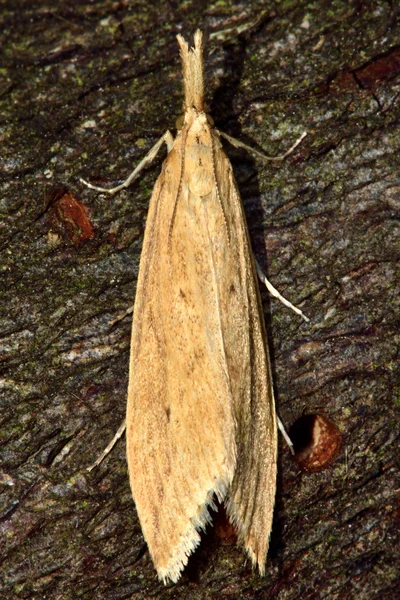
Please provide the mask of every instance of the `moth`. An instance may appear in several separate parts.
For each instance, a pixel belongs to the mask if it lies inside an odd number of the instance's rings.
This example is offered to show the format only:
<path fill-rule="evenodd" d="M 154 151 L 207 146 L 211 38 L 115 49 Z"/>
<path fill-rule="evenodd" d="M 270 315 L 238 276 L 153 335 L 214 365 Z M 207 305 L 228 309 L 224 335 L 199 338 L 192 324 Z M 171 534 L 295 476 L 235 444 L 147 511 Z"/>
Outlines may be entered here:
<path fill-rule="evenodd" d="M 211 519 L 210 510 L 215 507 L 215 499 L 224 504 L 229 519 L 237 531 L 238 542 L 264 575 L 275 500 L 277 464 L 277 425 L 270 363 L 255 267 L 242 205 L 230 162 L 223 150 L 219 133 L 205 109 L 202 46 L 202 33 L 198 30 L 194 37 L 194 47 L 190 48 L 181 35 L 177 36 L 182 60 L 185 97 L 183 123 L 174 140 L 169 131 L 164 135 L 126 181 L 110 192 L 126 187 L 165 141 L 169 150 L 151 197 L 142 251 L 133 316 L 126 423 L 127 457 L 131 489 L 144 536 L 160 580 L 176 582 L 200 539 L 200 532 Z"/>

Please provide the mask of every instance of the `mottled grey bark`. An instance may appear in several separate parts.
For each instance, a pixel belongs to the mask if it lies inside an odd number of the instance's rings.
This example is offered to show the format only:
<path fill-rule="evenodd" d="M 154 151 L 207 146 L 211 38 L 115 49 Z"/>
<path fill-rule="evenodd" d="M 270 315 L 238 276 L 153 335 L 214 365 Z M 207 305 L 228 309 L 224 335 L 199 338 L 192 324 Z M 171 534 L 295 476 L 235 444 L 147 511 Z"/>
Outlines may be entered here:
<path fill-rule="evenodd" d="M 307 2 L 193 3 L 103 1 L 48 4 L 41 2 L 2 2 L 1 15 L 1 259 L 1 419 L 0 594 L 2 598 L 92 599 L 163 598 L 395 599 L 399 582 L 399 317 L 400 193 L 399 158 L 400 24 L 395 2 Z M 110 327 L 110 321 L 132 304 L 150 191 L 161 166 L 155 165 L 132 188 L 111 199 L 83 188 L 79 175 L 108 186 L 123 178 L 180 113 L 182 99 L 180 65 L 175 33 L 190 36 L 197 26 L 209 32 L 207 68 L 209 103 L 219 128 L 270 154 L 283 152 L 304 129 L 308 138 L 282 165 L 269 165 L 228 147 L 248 217 L 254 251 L 274 284 L 312 319 L 308 325 L 264 294 L 279 413 L 288 426 L 305 413 L 322 413 L 334 421 L 344 434 L 341 452 L 331 468 L 309 476 L 299 471 L 282 442 L 275 522 L 265 579 L 252 572 L 239 549 L 218 544 L 210 533 L 180 584 L 167 589 L 158 583 L 142 538 L 128 484 L 123 441 L 93 474 L 85 470 L 113 435 L 124 417 L 130 326 L 129 317 Z"/>

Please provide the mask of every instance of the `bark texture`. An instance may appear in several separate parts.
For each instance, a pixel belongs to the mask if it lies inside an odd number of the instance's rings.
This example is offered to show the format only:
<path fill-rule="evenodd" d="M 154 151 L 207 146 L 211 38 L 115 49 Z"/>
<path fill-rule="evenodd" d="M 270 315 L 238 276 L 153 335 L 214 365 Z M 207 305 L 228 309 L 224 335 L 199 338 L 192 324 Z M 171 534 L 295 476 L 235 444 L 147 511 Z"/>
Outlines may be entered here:
<path fill-rule="evenodd" d="M 400 543 L 399 419 L 400 189 L 399 165 L 400 21 L 395 2 L 206 2 L 186 3 L 96 0 L 64 3 L 16 2 L 3 1 L 0 16 L 1 65 L 0 76 L 1 161 L 0 400 L 0 520 L 1 598 L 16 599 L 275 598 L 281 600 L 398 598 Z M 273 531 L 265 579 L 252 572 L 241 551 L 218 542 L 210 531 L 179 584 L 165 588 L 157 580 L 141 534 L 129 488 L 123 439 L 96 472 L 86 471 L 124 419 L 131 319 L 109 324 L 133 302 L 149 196 L 160 167 L 157 163 L 134 186 L 111 199 L 82 187 L 79 176 L 110 186 L 126 176 L 181 112 L 183 98 L 176 32 L 190 37 L 198 26 L 209 33 L 206 67 L 208 102 L 218 128 L 271 155 L 285 151 L 304 129 L 309 136 L 283 164 L 266 164 L 227 146 L 245 206 L 254 252 L 274 285 L 312 319 L 308 325 L 264 293 L 264 302 L 279 414 L 288 427 L 306 413 L 320 413 L 334 421 L 344 435 L 341 452 L 330 468 L 310 475 L 300 471 L 280 441 L 279 478 Z"/>

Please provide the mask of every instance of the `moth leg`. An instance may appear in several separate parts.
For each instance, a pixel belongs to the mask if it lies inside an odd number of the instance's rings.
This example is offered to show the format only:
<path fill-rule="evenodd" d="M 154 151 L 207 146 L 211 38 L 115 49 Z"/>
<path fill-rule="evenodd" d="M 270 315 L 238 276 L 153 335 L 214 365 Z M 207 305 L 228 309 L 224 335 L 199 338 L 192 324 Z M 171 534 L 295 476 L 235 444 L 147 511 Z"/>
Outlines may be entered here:
<path fill-rule="evenodd" d="M 124 313 L 119 314 L 116 318 L 111 321 L 110 320 L 109 326 L 111 327 L 115 325 L 118 322 L 122 320 L 127 316 L 133 313 L 133 309 L 134 309 L 133 305 L 127 309 Z"/>
<path fill-rule="evenodd" d="M 224 137 L 228 141 L 235 147 L 244 149 L 257 156 L 262 159 L 270 161 L 281 161 L 293 152 L 294 150 L 301 142 L 307 134 L 307 132 L 303 132 L 293 145 L 282 155 L 274 157 L 270 157 L 262 153 L 238 140 L 221 131 L 217 130 L 220 136 Z"/>
<path fill-rule="evenodd" d="M 278 427 L 291 452 L 294 456 L 295 453 L 294 448 L 294 446 L 283 424 L 278 415 L 276 415 L 277 417 L 277 421 Z"/>
<path fill-rule="evenodd" d="M 254 149 L 240 141 L 230 136 L 223 132 L 218 130 L 219 134 L 230 142 L 234 147 L 243 148 L 252 153 L 266 160 L 275 161 L 282 160 L 288 156 L 301 142 L 307 134 L 307 132 L 303 132 L 301 136 L 297 140 L 289 149 L 287 152 L 280 156 L 274 157 L 269 157 Z M 277 298 L 285 305 L 293 310 L 297 314 L 301 316 L 304 320 L 308 322 L 309 318 L 305 316 L 301 310 L 293 305 L 291 302 L 284 298 L 274 286 L 267 279 L 257 261 L 255 260 L 256 267 L 259 278 L 266 286 L 271 295 Z"/>
<path fill-rule="evenodd" d="M 167 145 L 168 153 L 171 149 L 174 141 L 172 134 L 167 130 L 166 132 L 150 150 L 135 169 L 123 183 L 115 187 L 109 189 L 95 186 L 80 177 L 81 182 L 91 189 L 105 193 L 114 194 L 124 188 L 128 187 L 130 184 L 144 168 L 152 162 L 156 156 L 163 143 Z"/>
<path fill-rule="evenodd" d="M 282 303 L 290 308 L 308 322 L 309 318 L 304 315 L 302 311 L 293 305 L 279 293 L 273 285 L 269 281 L 266 277 L 256 259 L 255 261 L 257 272 L 260 279 L 266 286 L 268 290 L 273 296 L 278 298 Z M 295 453 L 293 444 L 283 424 L 278 415 L 277 416 L 277 421 L 278 427 L 292 454 L 294 455 Z"/>
<path fill-rule="evenodd" d="M 129 186 L 134 179 L 156 156 L 161 146 L 165 142 L 167 146 L 168 152 L 171 150 L 174 140 L 172 135 L 168 130 L 150 150 L 148 153 L 125 181 L 120 185 L 110 189 L 98 187 L 91 184 L 80 178 L 81 182 L 91 189 L 98 191 L 114 194 L 124 188 Z M 126 422 L 125 419 L 119 428 L 113 438 L 93 464 L 87 468 L 89 472 L 99 465 L 109 453 L 125 431 L 126 427 Z M 111 324 L 113 324 L 123 318 L 133 310 L 133 308 L 129 308 L 126 312 L 115 319 Z"/>
<path fill-rule="evenodd" d="M 125 419 L 117 431 L 114 437 L 111 441 L 91 466 L 87 467 L 87 471 L 91 471 L 100 464 L 103 460 L 109 453 L 125 431 L 126 427 L 126 422 Z"/>
<path fill-rule="evenodd" d="M 307 322 L 311 321 L 299 308 L 295 306 L 289 301 L 281 295 L 277 289 L 271 284 L 263 272 L 259 264 L 255 258 L 255 263 L 258 276 L 263 283 L 264 283 L 271 295 L 277 298 L 287 307 L 292 309 L 295 313 L 299 315 Z"/>

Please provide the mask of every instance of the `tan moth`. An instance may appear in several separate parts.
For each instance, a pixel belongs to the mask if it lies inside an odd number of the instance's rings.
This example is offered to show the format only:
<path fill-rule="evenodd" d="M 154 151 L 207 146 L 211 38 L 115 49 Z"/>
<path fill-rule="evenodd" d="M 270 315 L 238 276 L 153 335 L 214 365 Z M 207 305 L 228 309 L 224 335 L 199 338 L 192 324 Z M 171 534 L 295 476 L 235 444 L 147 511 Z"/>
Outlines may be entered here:
<path fill-rule="evenodd" d="M 238 542 L 263 575 L 270 536 L 276 487 L 277 455 L 277 426 L 270 364 L 257 281 L 257 272 L 250 248 L 244 213 L 230 163 L 222 148 L 220 135 L 237 145 L 236 141 L 215 129 L 204 105 L 202 34 L 197 30 L 193 49 L 178 35 L 183 68 L 185 98 L 183 124 L 175 139 L 167 132 L 123 184 L 111 190 L 90 187 L 114 193 L 131 182 L 165 142 L 169 150 L 151 197 L 144 239 L 133 315 L 126 425 L 127 453 L 130 482 L 143 533 L 160 580 L 177 582 L 189 557 L 200 541 L 200 532 L 210 520 L 210 511 L 216 499 L 225 504 L 228 517 L 238 533 Z"/>

